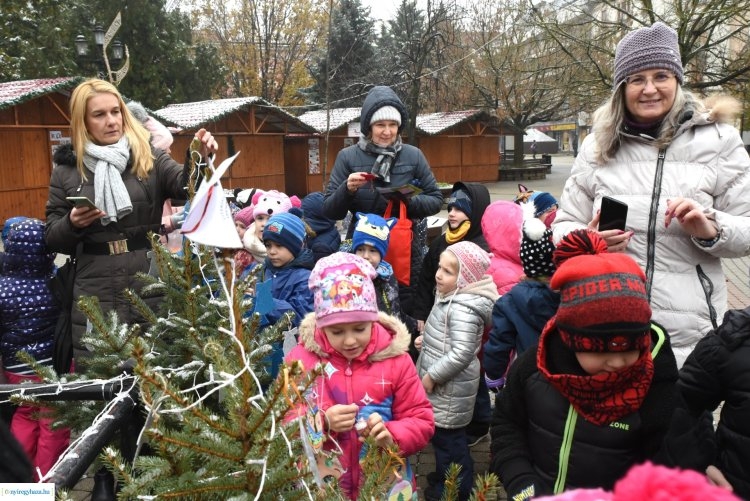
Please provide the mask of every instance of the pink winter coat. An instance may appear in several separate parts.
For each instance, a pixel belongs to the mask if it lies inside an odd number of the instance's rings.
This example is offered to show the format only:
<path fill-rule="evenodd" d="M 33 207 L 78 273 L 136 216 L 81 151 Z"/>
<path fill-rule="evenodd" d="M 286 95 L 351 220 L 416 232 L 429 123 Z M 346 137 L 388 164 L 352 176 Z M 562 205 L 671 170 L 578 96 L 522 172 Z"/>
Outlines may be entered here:
<path fill-rule="evenodd" d="M 483 234 L 493 256 L 487 273 L 492 276 L 500 295 L 504 294 L 512 288 L 519 281 L 523 274 L 523 269 L 520 259 L 521 230 L 523 222 L 522 208 L 517 204 L 510 201 L 500 200 L 491 203 L 486 209 L 481 222 Z"/>
<path fill-rule="evenodd" d="M 358 417 L 366 419 L 374 412 L 380 414 L 405 459 L 424 448 L 434 433 L 434 420 L 433 411 L 408 351 L 410 335 L 404 324 L 393 316 L 380 312 L 378 322 L 374 322 L 370 342 L 366 350 L 356 359 L 350 363 L 330 346 L 324 333 L 315 327 L 315 318 L 313 313 L 306 315 L 299 327 L 299 343 L 286 357 L 287 362 L 298 360 L 307 368 L 312 368 L 320 362 L 325 369 L 317 384 L 318 404 L 323 411 L 336 404 L 348 405 L 355 402 L 359 407 Z M 345 471 L 338 483 L 351 499 L 356 499 L 362 478 L 359 462 L 364 453 L 356 432 L 353 428 L 349 432 L 330 433 L 342 449 L 341 463 Z M 413 480 L 414 476 L 407 461 L 407 468 L 403 472 L 404 478 Z"/>

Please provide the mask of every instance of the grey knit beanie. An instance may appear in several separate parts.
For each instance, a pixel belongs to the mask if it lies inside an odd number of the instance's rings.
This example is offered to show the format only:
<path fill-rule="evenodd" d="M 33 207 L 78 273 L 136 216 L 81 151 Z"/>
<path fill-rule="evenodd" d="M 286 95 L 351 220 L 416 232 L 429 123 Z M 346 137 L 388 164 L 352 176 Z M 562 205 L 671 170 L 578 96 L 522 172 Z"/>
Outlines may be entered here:
<path fill-rule="evenodd" d="M 674 72 L 678 81 L 683 83 L 683 70 L 676 31 L 660 22 L 656 22 L 650 27 L 640 28 L 629 33 L 619 42 L 616 48 L 613 87 L 616 88 L 625 81 L 627 77 L 637 72 L 649 69 L 665 69 Z"/>

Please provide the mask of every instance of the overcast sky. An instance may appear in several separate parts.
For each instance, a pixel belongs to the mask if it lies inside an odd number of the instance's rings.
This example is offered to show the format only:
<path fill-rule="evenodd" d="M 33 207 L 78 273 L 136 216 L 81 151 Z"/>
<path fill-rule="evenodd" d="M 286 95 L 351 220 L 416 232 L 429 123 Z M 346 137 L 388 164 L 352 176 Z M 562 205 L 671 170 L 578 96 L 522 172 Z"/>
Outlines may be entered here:
<path fill-rule="evenodd" d="M 400 2 L 400 0 L 362 0 L 362 4 L 367 7 L 370 7 L 371 11 L 371 17 L 377 20 L 389 20 L 393 18 Z"/>

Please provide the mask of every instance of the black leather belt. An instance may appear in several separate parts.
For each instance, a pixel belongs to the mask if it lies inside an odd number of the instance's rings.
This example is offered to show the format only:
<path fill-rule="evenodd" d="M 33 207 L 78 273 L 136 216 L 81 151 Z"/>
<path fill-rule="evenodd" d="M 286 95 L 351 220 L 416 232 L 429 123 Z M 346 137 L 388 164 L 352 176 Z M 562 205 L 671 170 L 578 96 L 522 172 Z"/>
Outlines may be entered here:
<path fill-rule="evenodd" d="M 139 238 L 115 240 L 99 243 L 93 242 L 87 242 L 83 244 L 82 251 L 84 254 L 97 255 L 117 255 L 137 250 L 150 249 L 150 244 L 147 238 Z"/>

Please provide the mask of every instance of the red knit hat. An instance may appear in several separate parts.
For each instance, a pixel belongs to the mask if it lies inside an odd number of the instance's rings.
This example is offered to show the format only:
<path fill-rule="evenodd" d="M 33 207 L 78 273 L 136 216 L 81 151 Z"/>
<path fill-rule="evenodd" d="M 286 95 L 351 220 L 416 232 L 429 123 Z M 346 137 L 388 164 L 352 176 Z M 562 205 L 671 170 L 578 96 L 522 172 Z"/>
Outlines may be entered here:
<path fill-rule="evenodd" d="M 652 314 L 646 291 L 644 273 L 632 258 L 624 254 L 606 252 L 606 244 L 595 232 L 577 231 L 564 238 L 559 245 L 570 256 L 571 248 L 578 246 L 583 254 L 569 257 L 560 263 L 550 282 L 551 289 L 560 290 L 561 302 L 555 318 L 555 322 L 563 342 L 574 351 L 585 352 L 617 352 L 647 349 L 650 343 L 650 323 Z"/>

